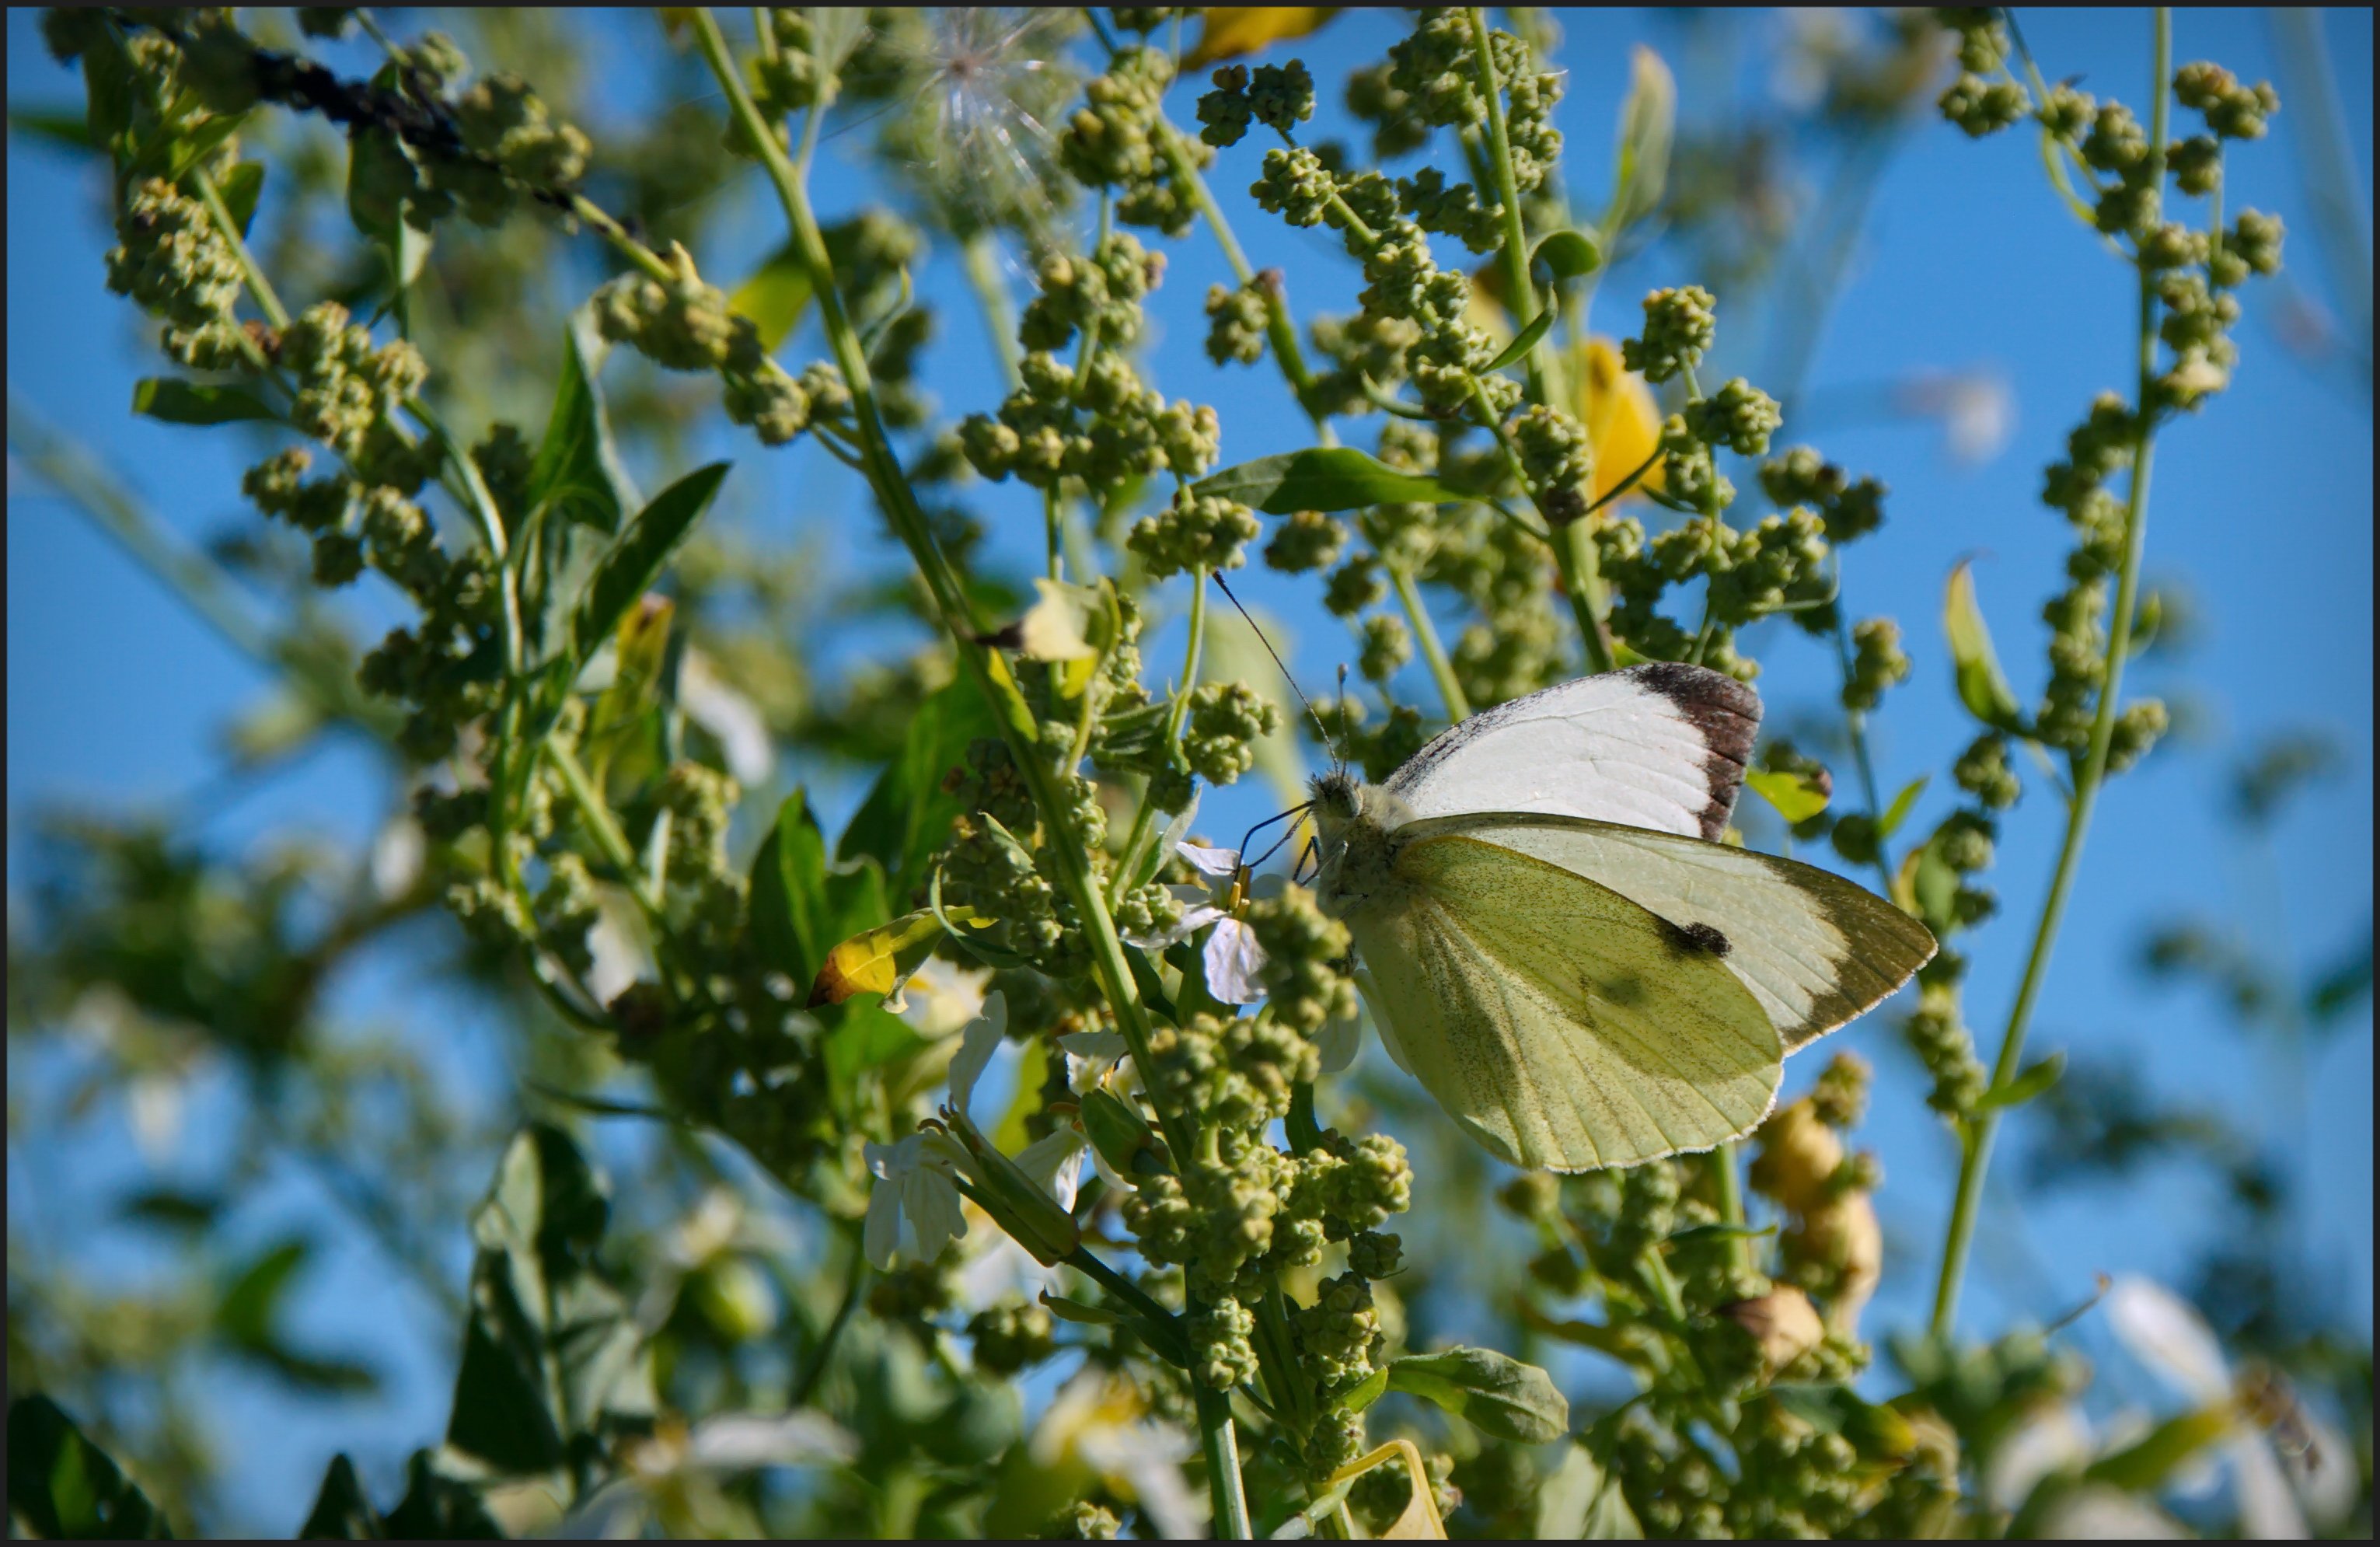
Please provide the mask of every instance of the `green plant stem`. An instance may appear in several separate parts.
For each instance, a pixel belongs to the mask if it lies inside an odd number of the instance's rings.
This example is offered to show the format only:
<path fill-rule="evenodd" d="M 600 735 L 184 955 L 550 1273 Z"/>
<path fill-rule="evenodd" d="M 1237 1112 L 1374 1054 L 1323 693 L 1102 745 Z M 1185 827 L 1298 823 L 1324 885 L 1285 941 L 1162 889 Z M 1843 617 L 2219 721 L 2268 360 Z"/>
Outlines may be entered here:
<path fill-rule="evenodd" d="M 1458 722 L 1470 716 L 1471 710 L 1439 638 L 1421 601 L 1412 574 L 1402 566 L 1390 564 L 1385 566 L 1451 719 Z"/>
<path fill-rule="evenodd" d="M 1503 99 L 1494 65 L 1487 9 L 1475 6 L 1469 9 L 1475 66 L 1488 115 L 1487 136 L 1489 164 L 1496 185 L 1505 230 L 1500 261 L 1516 333 L 1524 332 L 1536 317 L 1536 297 L 1529 274 L 1530 261 L 1509 140 Z M 1530 349 L 1526 370 L 1531 401 L 1547 403 L 1543 353 L 1547 347 L 1542 337 Z"/>
<path fill-rule="evenodd" d="M 1179 747 L 1191 693 L 1198 679 L 1207 619 L 1208 572 L 1204 566 L 1193 566 L 1194 582 L 1182 679 L 1167 718 L 1166 739 L 1170 749 Z M 1140 852 L 1153 826 L 1157 809 L 1145 797 L 1141 801 L 1112 881 L 1113 899 L 1118 898 L 1140 872 Z"/>
<path fill-rule="evenodd" d="M 1235 1427 L 1230 1412 L 1228 1395 L 1208 1388 L 1194 1375 L 1193 1383 L 1204 1456 L 1214 1509 L 1211 1530 L 1220 1540 L 1244 1541 L 1252 1539 L 1253 1533 L 1241 1474 Z"/>
<path fill-rule="evenodd" d="M 1740 1230 L 1746 1223 L 1735 1142 L 1724 1140 L 1706 1152 L 1706 1160 L 1717 1192 L 1721 1224 Z M 1739 1234 L 1729 1238 L 1730 1254 L 1739 1273 L 1749 1275 L 1755 1269 L 1750 1239 Z"/>
<path fill-rule="evenodd" d="M 796 250 L 810 272 L 825 330 L 848 389 L 868 480 L 892 525 L 925 579 L 964 670 L 983 694 L 1053 840 L 1050 845 L 1061 886 L 1076 909 L 1099 983 L 1139 1069 L 1152 1069 L 1149 1023 L 1103 895 L 1081 844 L 1064 840 L 1067 810 L 1055 771 L 1038 744 L 1038 729 L 1005 661 L 977 642 L 981 633 L 964 590 L 936 542 L 891 445 L 880 416 L 865 353 L 844 311 L 806 187 L 755 107 L 715 21 L 707 8 L 695 8 L 691 17 L 697 41 L 749 147 L 761 162 L 783 206 Z M 1152 1087 L 1150 1100 L 1176 1163 L 1196 1152 L 1192 1134 L 1167 1096 Z M 826 109 L 824 95 L 812 113 Z"/>
<path fill-rule="evenodd" d="M 788 1410 L 805 1407 L 830 1364 L 843 1332 L 857 1307 L 868 1267 L 865 1253 L 856 1238 L 846 1242 L 850 1254 L 844 1288 L 835 1311 L 817 1340 L 784 1403 Z"/>
<path fill-rule="evenodd" d="M 600 851 L 618 871 L 647 912 L 658 918 L 662 909 L 656 883 L 647 875 L 603 797 L 594 786 L 571 748 L 551 737 L 542 745 L 542 754 L 552 761 L 586 822 Z"/>
<path fill-rule="evenodd" d="M 2021 1065 L 2027 1030 L 2068 902 L 2107 765 L 2119 708 L 2121 682 L 2131 640 L 2144 540 L 2154 440 L 2154 413 L 2151 404 L 2157 339 L 2155 275 L 2142 265 L 2138 284 L 2137 378 L 2132 469 L 2126 510 L 2126 539 L 2107 653 L 2105 675 L 2083 766 L 2077 772 L 2063 842 L 1994 1069 L 1993 1086 L 2006 1086 Z M 2000 1112 L 1996 1108 L 1970 1119 L 1963 1130 L 1961 1172 L 1943 1251 L 1932 1321 L 1937 1338 L 1952 1334 L 1961 1285 Z M 2160 205 L 2168 140 L 2171 37 L 2170 10 L 2161 6 L 2155 11 L 2149 182 Z"/>
<path fill-rule="evenodd" d="M 1009 389 L 1014 391 L 1021 384 L 1019 347 L 1015 337 L 1016 323 L 1013 304 L 999 269 L 999 257 L 994 238 L 987 232 L 977 232 L 962 244 L 963 269 L 982 310 L 996 357 Z"/>
<path fill-rule="evenodd" d="M 573 214 L 604 237 L 611 246 L 648 276 L 664 285 L 675 284 L 680 278 L 664 260 L 631 235 L 613 216 L 582 194 L 574 192 L 569 195 L 569 209 Z"/>

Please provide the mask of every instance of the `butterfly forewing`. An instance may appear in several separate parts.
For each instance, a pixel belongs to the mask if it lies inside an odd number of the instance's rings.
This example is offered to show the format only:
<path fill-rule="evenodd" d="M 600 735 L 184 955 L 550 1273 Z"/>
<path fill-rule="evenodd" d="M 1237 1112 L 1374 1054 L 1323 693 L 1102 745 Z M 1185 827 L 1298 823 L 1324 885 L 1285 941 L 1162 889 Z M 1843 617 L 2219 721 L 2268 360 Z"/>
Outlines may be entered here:
<path fill-rule="evenodd" d="M 1392 775 L 1384 787 L 1415 818 L 1485 811 L 1564 815 L 1717 839 L 1727 826 L 1756 733 L 1761 707 L 1754 690 L 1718 673 L 1682 664 L 1656 663 L 1558 685 L 1474 714 L 1427 743 Z"/>
<path fill-rule="evenodd" d="M 1462 834 L 1533 857 L 1603 884 L 1680 929 L 1713 932 L 1709 942 L 1774 1023 L 1788 1053 L 1854 1018 L 1894 992 L 1935 953 L 1936 943 L 1926 928 L 1878 896 L 1828 871 L 1771 856 L 1621 825 L 1564 818 L 1486 813 L 1409 823 L 1397 831 L 1408 843 L 1435 834 Z"/>
<path fill-rule="evenodd" d="M 1346 920 L 1373 983 L 1373 1008 L 1414 1074 L 1463 1126 L 1499 1157 L 1525 1167 L 1569 1171 L 1623 1164 L 1709 1146 L 1747 1132 L 1767 1113 L 1779 1084 L 1782 1046 L 1767 1013 L 1720 958 L 1693 937 L 1609 888 L 1541 859 L 1463 834 L 1419 835 L 1400 846 L 1394 870 L 1406 889 L 1399 906 L 1359 908 Z"/>

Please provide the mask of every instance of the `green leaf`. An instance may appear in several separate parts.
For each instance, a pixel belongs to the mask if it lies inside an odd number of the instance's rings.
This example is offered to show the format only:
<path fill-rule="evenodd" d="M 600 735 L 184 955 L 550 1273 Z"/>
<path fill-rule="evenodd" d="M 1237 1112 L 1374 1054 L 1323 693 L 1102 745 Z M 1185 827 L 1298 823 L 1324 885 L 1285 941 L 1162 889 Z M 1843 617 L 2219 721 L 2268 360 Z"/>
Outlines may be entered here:
<path fill-rule="evenodd" d="M 2021 735 L 2025 734 L 2020 707 L 1998 664 L 1985 620 L 1976 599 L 1969 563 L 1963 560 L 1954 567 L 1946 590 L 1944 624 L 1955 668 L 1958 693 L 1970 713 L 1988 726 Z"/>
<path fill-rule="evenodd" d="M 708 508 L 731 466 L 723 460 L 695 470 L 662 491 L 634 519 L 599 563 L 577 609 L 572 633 L 577 659 L 592 653 L 660 577 L 673 554 Z"/>
<path fill-rule="evenodd" d="M 1390 1370 L 1378 1367 L 1336 1399 L 1336 1404 L 1352 1413 L 1361 1413 L 1390 1389 Z"/>
<path fill-rule="evenodd" d="M 185 1231 L 202 1231 L 212 1225 L 223 1211 L 225 1202 L 221 1196 L 201 1192 L 164 1188 L 142 1190 L 126 1200 L 120 1211 L 123 1216 L 150 1225 Z"/>
<path fill-rule="evenodd" d="M 298 1536 L 301 1540 L 382 1540 L 388 1534 L 384 1524 L 365 1492 L 349 1456 L 343 1452 L 334 1456 L 328 1468 L 314 1504 Z"/>
<path fill-rule="evenodd" d="M 1830 796 L 1804 773 L 1756 769 L 1746 772 L 1743 783 L 1758 794 L 1790 823 L 1799 823 L 1826 810 Z"/>
<path fill-rule="evenodd" d="M 430 1451 L 416 1451 L 409 1460 L 407 1492 L 385 1519 L 385 1529 L 389 1539 L 426 1541 L 480 1541 L 503 1539 L 504 1530 L 488 1512 L 477 1491 L 466 1482 L 435 1470 Z"/>
<path fill-rule="evenodd" d="M 1917 1439 L 1906 1418 L 1893 1408 L 1868 1403 L 1845 1384 L 1792 1383 L 1770 1386 L 1767 1395 L 1779 1406 L 1825 1433 L 1840 1435 L 1869 1459 L 1900 1459 L 1913 1453 Z"/>
<path fill-rule="evenodd" d="M 2093 1463 L 2083 1472 L 2084 1479 L 2137 1492 L 2154 1492 L 2197 1454 L 2232 1432 L 2237 1420 L 2230 1402 L 2216 1403 L 2164 1421 L 2135 1443 Z"/>
<path fill-rule="evenodd" d="M 218 192 L 243 238 L 249 233 L 259 205 L 266 171 L 265 163 L 244 161 L 235 164 L 218 182 Z"/>
<path fill-rule="evenodd" d="M 1503 348 L 1483 370 L 1488 372 L 1500 370 L 1523 359 L 1548 331 L 1557 315 L 1555 308 L 1547 307 Z"/>
<path fill-rule="evenodd" d="M 1080 1324 L 1096 1325 L 1114 1325 L 1125 1323 L 1129 1319 L 1122 1313 L 1105 1307 L 1093 1306 L 1051 1294 L 1046 1289 L 1039 1292 L 1038 1300 L 1058 1319 Z"/>
<path fill-rule="evenodd" d="M 897 1016 L 875 1005 L 851 1005 L 842 1011 L 843 1020 L 822 1039 L 830 1083 L 839 1094 L 847 1095 L 857 1076 L 909 1056 L 926 1046 L 926 1040 Z"/>
<path fill-rule="evenodd" d="M 1543 263 L 1557 281 L 1588 276 L 1600 268 L 1603 261 L 1600 248 L 1592 235 L 1575 230 L 1553 232 L 1541 239 L 1532 254 L 1532 268 Z"/>
<path fill-rule="evenodd" d="M 216 1329 L 229 1341 L 243 1347 L 257 1348 L 270 1344 L 282 1297 L 288 1284 L 310 1254 L 310 1243 L 298 1237 L 277 1243 L 258 1255 L 227 1287 L 218 1304 L 215 1318 Z"/>
<path fill-rule="evenodd" d="M 765 351 L 773 354 L 792 334 L 813 298 L 812 277 L 790 240 L 748 277 L 728 297 L 729 311 L 752 320 Z"/>
<path fill-rule="evenodd" d="M 980 692 L 962 677 L 931 695 L 908 721 L 900 754 L 884 770 L 842 834 L 837 854 L 845 860 L 872 856 L 883 869 L 888 897 L 906 902 L 923 881 L 926 863 L 948 838 L 953 822 L 964 812 L 960 796 L 943 788 L 949 774 L 963 764 L 971 741 L 997 737 L 999 728 Z"/>
<path fill-rule="evenodd" d="M 1621 110 L 1614 199 L 1605 223 L 1605 231 L 1614 233 L 1657 209 L 1665 189 L 1676 118 L 1676 88 L 1673 75 L 1659 55 L 1649 48 L 1639 44 L 1633 53 L 1631 85 Z"/>
<path fill-rule="evenodd" d="M 2066 1058 L 2062 1052 L 2056 1052 L 2024 1068 L 2007 1084 L 1987 1090 L 1974 1103 L 1973 1111 L 1978 1114 L 2020 1106 L 2045 1093 L 2061 1078 Z"/>
<path fill-rule="evenodd" d="M 1641 1539 L 1644 1533 L 1628 1506 L 1618 1481 L 1585 1445 L 1572 1445 L 1565 1448 L 1560 1463 L 1540 1487 L 1535 1520 L 1534 1536 L 1540 1541 Z"/>
<path fill-rule="evenodd" d="M 1568 1403 L 1544 1370 L 1490 1349 L 1459 1346 L 1433 1354 L 1406 1356 L 1390 1361 L 1388 1388 L 1425 1398 L 1447 1412 L 1461 1416 L 1488 1435 L 1530 1444 L 1548 1443 L 1568 1431 Z"/>
<path fill-rule="evenodd" d="M 1674 1232 L 1665 1239 L 1669 1245 L 1690 1245 L 1715 1240 L 1766 1237 L 1776 1233 L 1777 1225 L 1753 1226 L 1715 1223 L 1691 1226 Z"/>
<path fill-rule="evenodd" d="M 1196 493 L 1232 499 L 1271 515 L 1287 515 L 1302 510 L 1334 512 L 1391 503 L 1444 503 L 1469 499 L 1470 495 L 1422 476 L 1399 471 L 1353 447 L 1316 448 L 1249 461 L 1213 474 L 1193 486 Z"/>
<path fill-rule="evenodd" d="M 1876 822 L 1876 834 L 1879 838 L 1888 838 L 1903 824 L 1930 779 L 1930 775 L 1920 775 L 1901 789 Z"/>
<path fill-rule="evenodd" d="M 889 917 L 880 871 L 872 859 L 830 868 L 824 837 L 807 805 L 805 792 L 797 787 L 784 801 L 752 868 L 747 943 L 765 969 L 785 973 L 797 986 L 813 981 L 835 944 L 886 920 Z"/>
<path fill-rule="evenodd" d="M 86 1437 L 64 1409 L 45 1395 L 32 1395 L 12 1400 L 7 1414 L 7 1489 L 10 1515 L 34 1536 L 49 1539 L 159 1540 L 173 1536 L 165 1517 L 107 1455 Z"/>
<path fill-rule="evenodd" d="M 91 121 L 87 114 L 16 109 L 11 107 L 6 116 L 12 133 L 52 144 L 85 152 L 93 152 L 101 148 L 93 136 Z"/>
<path fill-rule="evenodd" d="M 595 1258 L 610 1215 L 604 1183 L 565 1131 L 543 1123 L 521 1128 L 505 1150 L 492 1193 L 471 1219 L 478 1253 L 472 1272 L 470 1307 L 446 1445 L 497 1476 L 540 1476 L 565 1465 L 575 1445 L 603 1444 L 624 1426 L 649 1421 L 654 1404 L 650 1359 L 625 1299 L 601 1273 Z"/>
<path fill-rule="evenodd" d="M 1946 938 L 1958 928 L 1955 900 L 1961 874 L 1941 859 L 1937 842 L 1929 839 L 1905 859 L 1902 872 L 1908 881 L 1908 896 L 1901 900 L 1940 938 Z"/>
<path fill-rule="evenodd" d="M 625 513 L 638 503 L 613 445 L 590 358 L 600 359 L 600 341 L 581 313 L 566 329 L 565 359 L 547 428 L 529 473 L 528 499 L 532 508 L 543 506 L 569 520 L 583 523 L 606 533 L 618 532 Z"/>
<path fill-rule="evenodd" d="M 137 382 L 132 401 L 133 412 L 168 423 L 202 426 L 246 420 L 275 420 L 280 417 L 247 388 L 235 385 L 193 383 L 175 377 L 145 378 Z"/>
<path fill-rule="evenodd" d="M 1164 991 L 1161 980 L 1154 965 L 1140 947 L 1126 944 L 1123 951 L 1142 1001 L 1170 1023 L 1180 1024 L 1181 1017 L 1172 999 Z"/>

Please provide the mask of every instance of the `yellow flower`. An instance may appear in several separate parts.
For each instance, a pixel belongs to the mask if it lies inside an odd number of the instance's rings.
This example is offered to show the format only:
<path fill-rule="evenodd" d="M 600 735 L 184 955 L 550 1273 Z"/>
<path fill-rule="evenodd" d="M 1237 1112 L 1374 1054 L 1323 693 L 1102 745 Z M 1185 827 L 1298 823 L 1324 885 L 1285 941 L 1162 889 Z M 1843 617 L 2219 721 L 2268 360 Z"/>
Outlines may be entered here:
<path fill-rule="evenodd" d="M 1335 7 L 1250 6 L 1252 7 L 1201 7 L 1202 30 L 1198 43 L 1183 61 L 1185 69 L 1259 52 L 1271 42 L 1305 36 L 1315 31 L 1338 13 Z"/>
<path fill-rule="evenodd" d="M 1613 342 L 1596 335 L 1572 351 L 1572 375 L 1579 387 L 1578 417 L 1588 432 L 1596 458 L 1593 499 L 1599 500 L 1653 455 L 1658 442 L 1661 419 L 1648 387 L 1640 375 L 1626 372 Z M 1662 488 L 1662 471 L 1657 466 L 1631 489 Z"/>

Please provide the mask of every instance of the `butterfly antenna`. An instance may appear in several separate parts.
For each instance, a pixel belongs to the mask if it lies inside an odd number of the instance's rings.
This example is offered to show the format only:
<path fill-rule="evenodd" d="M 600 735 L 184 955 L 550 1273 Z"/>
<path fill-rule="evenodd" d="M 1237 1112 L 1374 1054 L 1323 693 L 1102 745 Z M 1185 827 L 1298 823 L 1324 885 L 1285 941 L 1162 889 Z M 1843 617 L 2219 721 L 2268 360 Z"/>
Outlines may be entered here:
<path fill-rule="evenodd" d="M 1252 630 L 1302 704 L 1314 724 L 1324 745 L 1330 752 L 1335 764 L 1342 764 L 1344 761 L 1321 717 L 1305 697 L 1267 636 L 1218 572 L 1210 577 Z"/>

